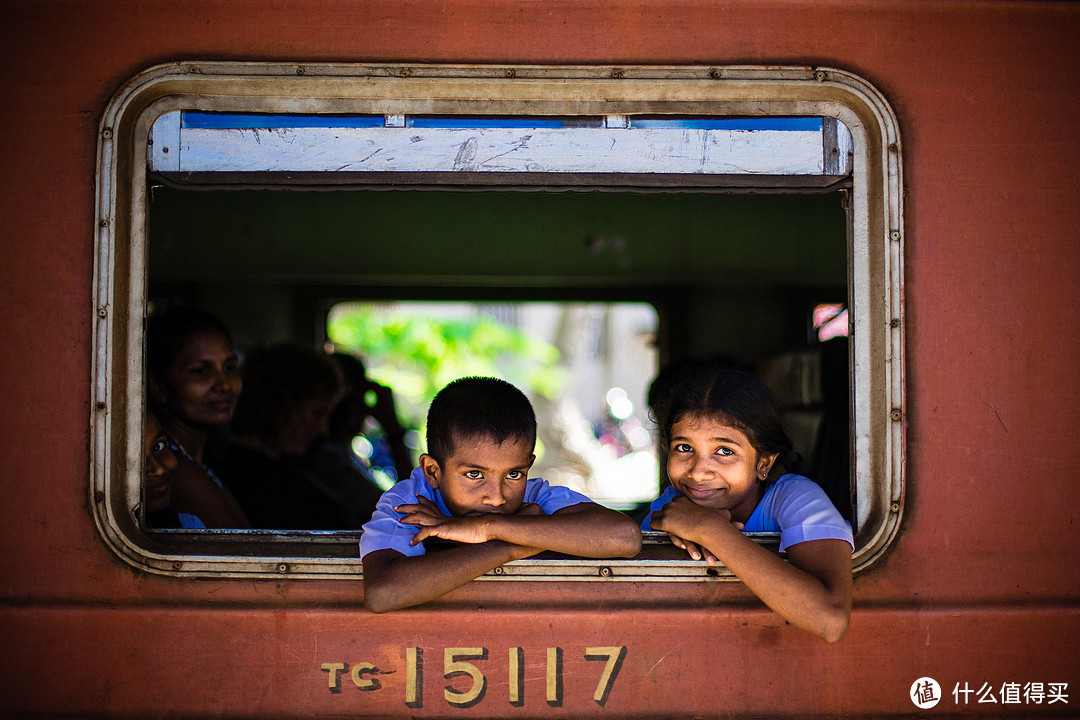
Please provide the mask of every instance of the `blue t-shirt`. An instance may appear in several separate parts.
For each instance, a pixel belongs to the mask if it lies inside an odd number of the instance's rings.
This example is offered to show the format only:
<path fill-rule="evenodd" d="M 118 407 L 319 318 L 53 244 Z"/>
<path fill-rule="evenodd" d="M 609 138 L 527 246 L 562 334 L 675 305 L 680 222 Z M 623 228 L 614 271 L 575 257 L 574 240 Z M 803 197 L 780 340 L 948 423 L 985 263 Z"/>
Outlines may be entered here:
<path fill-rule="evenodd" d="M 745 524 L 743 532 L 780 533 L 780 552 L 785 551 L 789 546 L 806 541 L 829 539 L 843 539 L 854 548 L 851 526 L 835 508 L 823 490 L 810 479 L 796 474 L 785 474 L 766 489 L 763 496 Z M 651 530 L 651 515 L 679 495 L 673 487 L 668 487 L 650 506 L 649 512 L 641 526 L 643 530 Z"/>
<path fill-rule="evenodd" d="M 407 556 L 423 555 L 426 551 L 422 542 L 414 546 L 408 544 L 421 527 L 400 522 L 404 514 L 394 511 L 394 506 L 418 503 L 418 497 L 424 497 L 435 502 L 440 511 L 447 515 L 452 515 L 442 498 L 441 493 L 430 485 L 421 469 L 417 467 L 408 478 L 400 481 L 382 494 L 370 521 L 363 525 L 360 541 L 360 558 L 376 550 L 391 549 Z M 543 513 L 549 515 L 560 509 L 586 502 L 592 502 L 588 497 L 562 486 L 552 486 L 540 478 L 528 478 L 523 502 L 538 504 Z"/>

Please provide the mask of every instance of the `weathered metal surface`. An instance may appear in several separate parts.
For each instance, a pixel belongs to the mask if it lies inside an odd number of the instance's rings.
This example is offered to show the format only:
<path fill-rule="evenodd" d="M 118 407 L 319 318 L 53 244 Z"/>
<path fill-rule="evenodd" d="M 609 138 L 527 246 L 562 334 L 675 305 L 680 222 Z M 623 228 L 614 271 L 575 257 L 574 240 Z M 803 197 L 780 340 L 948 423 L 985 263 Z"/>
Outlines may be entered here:
<path fill-rule="evenodd" d="M 824 174 L 823 137 L 821 131 L 772 130 L 581 128 L 376 128 L 362 127 L 182 128 L 177 140 L 166 144 L 163 138 L 174 133 L 177 112 L 165 114 L 155 122 L 151 170 L 159 172 L 425 172 L 662 173 L 800 175 Z M 839 161 L 829 174 L 845 175 Z"/>
<path fill-rule="evenodd" d="M 540 618 L 534 611 L 402 612 L 396 621 L 351 607 L 306 610 L 155 608 L 0 610 L 11 648 L 0 660 L 5 676 L 23 678 L 4 697 L 10 711 L 55 714 L 119 714 L 136 717 L 227 715 L 237 717 L 524 717 L 542 715 L 581 717 L 828 717 L 846 714 L 884 716 L 914 710 L 907 693 L 918 676 L 935 677 L 946 695 L 930 717 L 963 711 L 986 715 L 1021 716 L 1039 711 L 1066 712 L 1076 703 L 996 705 L 990 712 L 971 695 L 966 704 L 954 702 L 953 688 L 992 686 L 996 698 L 1006 683 L 1069 683 L 1076 675 L 1039 641 L 1045 636 L 1076 637 L 1080 621 L 1073 610 L 1050 607 L 1003 613 L 992 607 L 973 607 L 962 613 L 929 609 L 869 609 L 857 614 L 846 639 L 831 647 L 784 626 L 768 611 L 745 609 L 668 609 L 658 624 L 656 610 L 600 612 L 574 610 Z M 452 674 L 460 661 L 473 665 L 474 676 Z M 470 706 L 462 697 L 481 683 L 484 689 Z M 55 680 L 56 668 L 79 668 Z"/>

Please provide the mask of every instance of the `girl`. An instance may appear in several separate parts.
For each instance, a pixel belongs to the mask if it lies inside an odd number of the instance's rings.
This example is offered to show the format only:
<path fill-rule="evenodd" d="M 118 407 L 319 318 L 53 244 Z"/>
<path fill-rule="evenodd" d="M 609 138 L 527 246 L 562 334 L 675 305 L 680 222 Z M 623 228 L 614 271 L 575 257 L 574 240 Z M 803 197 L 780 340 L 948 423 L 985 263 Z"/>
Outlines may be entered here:
<path fill-rule="evenodd" d="M 230 493 L 204 463 L 204 454 L 211 429 L 227 424 L 232 416 L 241 388 L 238 357 L 228 332 L 219 320 L 203 310 L 186 307 L 173 307 L 150 318 L 147 329 L 147 362 L 149 387 L 154 407 L 161 409 L 160 419 L 178 461 L 173 490 L 173 504 L 177 509 L 198 515 L 210 528 L 248 528 L 249 523 Z"/>
<path fill-rule="evenodd" d="M 756 377 L 734 369 L 698 370 L 674 387 L 660 409 L 662 442 L 668 449 L 667 471 L 672 485 L 652 505 L 642 528 L 667 532 L 675 545 L 686 550 L 693 559 L 723 563 L 770 607 L 787 621 L 832 643 L 842 638 L 849 624 L 851 604 L 851 555 L 853 545 L 851 529 L 816 483 L 797 473 L 802 463 L 783 427 L 770 391 Z M 739 532 L 780 532 L 780 550 L 787 552 L 787 562 Z"/>
<path fill-rule="evenodd" d="M 201 528 L 205 527 L 199 518 L 190 514 L 176 512 L 171 506 L 171 502 L 177 459 L 171 448 L 156 416 L 148 411 L 145 417 L 145 470 L 143 486 L 143 497 L 146 525 L 152 528 Z"/>

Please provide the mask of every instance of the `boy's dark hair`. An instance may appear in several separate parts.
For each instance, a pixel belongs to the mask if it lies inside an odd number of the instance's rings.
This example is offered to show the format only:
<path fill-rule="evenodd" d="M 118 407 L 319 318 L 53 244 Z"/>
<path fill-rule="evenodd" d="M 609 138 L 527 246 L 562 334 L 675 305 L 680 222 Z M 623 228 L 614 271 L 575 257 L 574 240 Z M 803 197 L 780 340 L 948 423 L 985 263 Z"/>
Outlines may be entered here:
<path fill-rule="evenodd" d="M 174 306 L 151 316 L 147 323 L 146 338 L 146 358 L 147 372 L 161 382 L 165 382 L 169 367 L 184 347 L 194 335 L 201 333 L 221 334 L 232 344 L 231 336 L 225 326 L 217 317 L 206 311 L 199 308 L 186 306 Z"/>
<path fill-rule="evenodd" d="M 727 368 L 709 368 L 688 374 L 670 391 L 661 425 L 662 441 L 665 446 L 669 444 L 673 425 L 686 415 L 699 415 L 734 427 L 742 431 L 758 453 L 766 455 L 778 454 L 777 463 L 789 472 L 805 474 L 806 470 L 800 454 L 794 450 L 792 442 L 783 427 L 778 407 L 770 390 L 756 377 L 748 372 Z M 771 472 L 769 482 L 775 480 L 776 474 Z"/>
<path fill-rule="evenodd" d="M 464 377 L 449 383 L 433 399 L 427 415 L 427 453 L 441 465 L 453 454 L 456 440 L 484 437 L 489 438 L 499 444 L 509 438 L 525 439 L 535 446 L 536 432 L 536 417 L 528 398 L 515 386 L 503 380 L 487 377 Z"/>

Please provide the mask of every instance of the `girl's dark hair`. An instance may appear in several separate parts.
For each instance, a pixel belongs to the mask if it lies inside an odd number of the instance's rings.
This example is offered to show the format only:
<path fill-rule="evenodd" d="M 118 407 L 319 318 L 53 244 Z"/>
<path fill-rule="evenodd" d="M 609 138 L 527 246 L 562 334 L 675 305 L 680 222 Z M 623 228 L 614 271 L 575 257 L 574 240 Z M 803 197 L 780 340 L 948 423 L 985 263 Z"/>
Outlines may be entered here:
<path fill-rule="evenodd" d="M 498 444 L 509 438 L 519 438 L 535 444 L 536 434 L 536 418 L 529 400 L 517 387 L 503 380 L 487 377 L 466 377 L 451 382 L 438 393 L 432 402 L 427 415 L 427 453 L 441 465 L 454 453 L 455 441 L 487 436 Z"/>
<path fill-rule="evenodd" d="M 699 416 L 724 423 L 742 431 L 759 454 L 778 456 L 776 464 L 787 471 L 804 474 L 807 470 L 799 453 L 794 450 L 792 442 L 784 429 L 776 402 L 768 388 L 755 376 L 745 371 L 727 368 L 707 368 L 688 372 L 670 389 L 663 407 L 660 427 L 663 446 L 669 446 L 673 425 L 685 416 Z M 765 484 L 773 482 L 779 475 L 771 473 Z"/>
<path fill-rule="evenodd" d="M 147 372 L 161 382 L 165 382 L 170 365 L 191 338 L 198 333 L 212 333 L 224 335 L 232 345 L 231 336 L 222 322 L 209 312 L 195 307 L 176 306 L 152 315 L 147 323 L 146 340 L 146 356 Z"/>
<path fill-rule="evenodd" d="M 300 343 L 287 342 L 264 347 L 256 347 L 248 353 L 242 371 L 243 386 L 232 421 L 232 429 L 238 434 L 252 434 L 263 440 L 276 441 L 287 420 L 287 415 L 296 404 L 312 398 L 333 396 L 337 394 L 340 384 L 339 374 L 334 364 L 322 354 Z"/>

